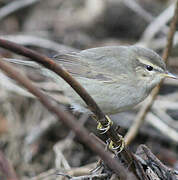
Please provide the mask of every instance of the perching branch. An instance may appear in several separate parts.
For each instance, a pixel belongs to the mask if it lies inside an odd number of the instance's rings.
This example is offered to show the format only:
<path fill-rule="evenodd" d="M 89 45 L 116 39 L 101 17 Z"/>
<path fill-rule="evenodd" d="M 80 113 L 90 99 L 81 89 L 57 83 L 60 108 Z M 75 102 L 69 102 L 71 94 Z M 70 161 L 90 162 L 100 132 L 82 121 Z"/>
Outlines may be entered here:
<path fill-rule="evenodd" d="M 17 1 L 13 1 L 10 3 L 9 3 L 5 6 L 1 8 L 0 9 L 0 20 L 1 20 L 12 13 L 16 12 L 18 10 L 26 7 L 36 3 L 41 0 L 19 0 Z"/>

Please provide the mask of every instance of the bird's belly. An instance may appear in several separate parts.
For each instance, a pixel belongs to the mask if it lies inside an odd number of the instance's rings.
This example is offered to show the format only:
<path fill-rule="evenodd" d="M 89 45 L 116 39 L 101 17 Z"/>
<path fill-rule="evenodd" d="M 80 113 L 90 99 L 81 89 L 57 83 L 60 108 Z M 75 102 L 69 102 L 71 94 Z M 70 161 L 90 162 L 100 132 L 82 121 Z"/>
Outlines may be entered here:
<path fill-rule="evenodd" d="M 139 103 L 145 99 L 146 97 L 145 95 L 138 92 L 136 95 L 133 91 L 131 92 L 122 91 L 118 91 L 112 94 L 112 93 L 103 94 L 103 98 L 93 98 L 95 99 L 97 103 L 105 114 L 113 114 L 124 111 L 131 109 L 137 105 Z M 139 93 L 139 97 L 138 95 Z"/>
<path fill-rule="evenodd" d="M 125 91 L 126 87 L 117 85 L 109 84 L 101 82 L 94 83 L 88 83 L 86 81 L 80 80 L 79 81 L 82 85 L 88 92 L 96 102 L 104 113 L 107 114 L 113 114 L 130 109 L 143 100 L 147 95 L 143 92 L 142 93 L 142 89 L 134 87 L 126 88 L 129 89 Z M 86 113 L 90 112 L 87 108 L 87 106 L 83 100 L 77 95 L 72 93 L 72 96 L 69 94 L 73 100 L 73 107 L 78 111 L 84 112 Z M 129 85 L 124 85 L 127 86 Z"/>

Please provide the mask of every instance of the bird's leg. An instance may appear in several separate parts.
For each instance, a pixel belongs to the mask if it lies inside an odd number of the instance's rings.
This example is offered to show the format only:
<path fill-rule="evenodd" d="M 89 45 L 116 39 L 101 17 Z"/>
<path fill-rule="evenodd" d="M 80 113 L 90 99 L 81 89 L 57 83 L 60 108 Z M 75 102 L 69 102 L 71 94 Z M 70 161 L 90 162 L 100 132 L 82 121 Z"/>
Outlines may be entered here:
<path fill-rule="evenodd" d="M 103 160 L 101 159 L 100 158 L 97 162 L 96 167 L 89 172 L 95 173 L 99 171 L 103 166 Z M 105 151 L 107 151 L 109 146 L 109 142 L 107 139 L 105 147 Z"/>
<path fill-rule="evenodd" d="M 119 153 L 123 150 L 125 146 L 125 142 L 123 137 L 122 136 L 118 134 L 119 138 L 118 144 L 120 145 L 117 145 L 111 140 L 109 144 L 109 149 L 116 150 L 117 150 L 118 154 Z M 105 126 L 104 128 L 103 125 L 99 122 L 98 121 L 96 117 L 94 117 L 97 121 L 98 122 L 97 129 L 103 132 L 100 133 L 103 134 L 107 132 L 113 124 L 112 120 L 106 115 L 107 116 L 105 116 L 108 122 Z"/>
<path fill-rule="evenodd" d="M 117 153 L 119 153 L 123 150 L 125 146 L 125 142 L 123 137 L 122 136 L 118 134 L 118 135 L 120 139 L 118 142 L 119 145 L 115 145 L 115 143 L 111 140 L 109 145 L 109 149 L 116 150 L 117 150 Z"/>
<path fill-rule="evenodd" d="M 104 126 L 99 122 L 98 121 L 97 129 L 103 132 L 100 134 L 103 134 L 107 132 L 113 124 L 112 120 L 106 115 L 105 118 L 106 116 L 107 121 L 108 121 L 106 125 Z"/>
<path fill-rule="evenodd" d="M 96 167 L 95 168 L 90 170 L 91 173 L 95 173 L 99 171 L 102 167 L 103 164 L 101 163 L 103 163 L 102 160 L 103 159 L 99 159 L 97 162 Z"/>

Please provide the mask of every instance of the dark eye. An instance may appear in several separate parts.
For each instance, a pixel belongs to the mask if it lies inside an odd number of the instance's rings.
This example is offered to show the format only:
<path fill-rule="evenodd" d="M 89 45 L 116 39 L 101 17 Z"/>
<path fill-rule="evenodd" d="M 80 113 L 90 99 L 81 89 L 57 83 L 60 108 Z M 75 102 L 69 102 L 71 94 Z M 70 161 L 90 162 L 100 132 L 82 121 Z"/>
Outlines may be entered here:
<path fill-rule="evenodd" d="M 149 65 L 147 65 L 146 68 L 148 71 L 152 71 L 153 69 L 153 67 Z"/>

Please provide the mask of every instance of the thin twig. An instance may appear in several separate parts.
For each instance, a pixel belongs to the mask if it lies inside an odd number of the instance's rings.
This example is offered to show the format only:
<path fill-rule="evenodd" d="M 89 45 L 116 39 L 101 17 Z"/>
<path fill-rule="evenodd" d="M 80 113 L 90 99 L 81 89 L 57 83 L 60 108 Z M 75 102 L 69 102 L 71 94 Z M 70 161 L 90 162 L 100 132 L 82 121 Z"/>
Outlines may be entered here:
<path fill-rule="evenodd" d="M 152 92 L 150 98 L 146 104 L 141 108 L 136 117 L 134 121 L 134 124 L 129 130 L 125 137 L 125 139 L 126 145 L 130 144 L 130 143 L 134 138 L 137 135 L 139 128 L 142 124 L 143 123 L 146 116 L 151 107 L 159 92 L 161 85 L 163 81 L 162 81 L 159 86 L 156 87 Z M 167 64 L 168 58 L 170 55 L 173 42 L 173 40 L 174 34 L 176 30 L 176 26 L 178 19 L 178 0 L 176 2 L 175 10 L 174 11 L 174 15 L 170 26 L 170 30 L 168 34 L 167 43 L 167 44 L 164 50 L 163 55 L 163 59 Z"/>
<path fill-rule="evenodd" d="M 58 43 L 51 40 L 49 40 L 39 36 L 38 37 L 33 35 L 25 34 L 17 34 L 15 35 L 4 35 L 0 36 L 1 38 L 20 44 L 26 46 L 30 46 L 44 48 L 49 49 L 55 51 L 59 53 L 65 53 L 65 51 L 69 52 L 70 51 L 77 51 L 77 49 L 64 45 Z"/>
<path fill-rule="evenodd" d="M 168 60 L 169 55 L 170 56 L 172 48 L 173 41 L 174 35 L 176 31 L 176 27 L 178 20 L 178 0 L 177 0 L 175 5 L 174 16 L 173 15 L 172 21 L 170 25 L 170 28 L 167 40 L 167 44 L 164 50 L 162 57 L 164 60 L 166 64 Z"/>
<path fill-rule="evenodd" d="M 138 16 L 142 17 L 145 21 L 150 22 L 154 20 L 154 18 L 151 13 L 148 12 L 139 5 L 140 4 L 136 2 L 138 1 L 132 0 L 126 0 L 128 1 L 122 0 L 122 4 L 123 3 L 129 8 L 137 14 L 138 14 Z"/>
<path fill-rule="evenodd" d="M 18 1 L 13 1 L 7 5 L 0 9 L 0 20 L 1 20 L 12 13 L 18 10 L 26 7 L 38 2 L 39 1 L 41 0 L 16 0 Z"/>
<path fill-rule="evenodd" d="M 127 175 L 126 169 L 118 162 L 110 156 L 109 152 L 104 151 L 103 147 L 94 139 L 92 139 L 89 135 L 88 131 L 78 123 L 76 119 L 71 115 L 60 108 L 58 104 L 53 101 L 52 101 L 43 93 L 37 88 L 23 75 L 13 68 L 6 62 L 5 63 L 1 57 L 0 62 L 0 69 L 4 71 L 8 76 L 14 79 L 23 86 L 29 90 L 32 94 L 36 96 L 39 100 L 48 110 L 56 115 L 60 121 L 61 121 L 67 126 L 74 131 L 77 137 L 84 143 L 89 147 L 102 158 L 105 163 L 116 173 L 120 176 L 121 179 L 126 179 Z"/>
<path fill-rule="evenodd" d="M 156 51 L 157 50 L 163 49 L 166 45 L 167 43 L 167 37 L 165 36 L 166 37 L 162 37 L 154 39 L 149 42 L 145 44 L 145 42 L 141 42 L 141 41 L 137 44 L 139 45 L 143 45 Z M 178 43 L 178 33 L 177 30 L 174 36 L 173 46 L 175 47 Z"/>
<path fill-rule="evenodd" d="M 157 129 L 164 135 L 170 138 L 173 142 L 178 143 L 178 135 L 177 131 L 170 127 L 162 121 L 161 120 L 161 119 L 156 116 L 152 113 L 148 113 L 146 117 L 146 121 L 150 122 L 148 123 L 150 124 Z"/>
<path fill-rule="evenodd" d="M 73 177 L 69 178 L 72 180 L 76 180 L 87 179 L 85 180 L 90 179 L 99 179 L 97 180 L 102 179 L 100 180 L 105 179 L 107 179 L 108 175 L 107 173 L 102 173 L 104 174 L 96 174 L 83 176 Z"/>
<path fill-rule="evenodd" d="M 146 43 L 146 44 L 150 42 L 157 32 L 161 31 L 159 30 L 167 29 L 167 27 L 165 27 L 166 23 L 170 20 L 173 15 L 174 11 L 175 3 L 172 4 L 166 9 L 156 18 L 151 22 L 143 33 L 142 37 L 141 38 L 140 42 L 142 42 Z"/>
<path fill-rule="evenodd" d="M 167 42 L 167 40 L 166 36 L 169 31 L 169 27 L 166 25 L 167 23 L 172 17 L 173 16 L 175 3 L 172 4 L 166 9 L 158 16 L 156 17 L 152 16 L 152 14 L 148 12 L 139 5 L 139 3 L 134 0 L 126 0 L 128 1 L 123 0 L 123 3 L 133 11 L 144 19 L 145 21 L 150 23 L 144 31 L 142 36 L 137 44 L 140 45 L 145 46 L 154 50 L 161 49 L 165 47 Z M 165 37 L 158 38 L 154 38 L 155 35 L 159 33 L 159 32 L 163 34 L 164 34 Z M 176 45 L 177 41 L 176 35 L 175 34 L 174 41 L 175 41 L 174 45 Z M 175 33 L 178 35 L 178 32 Z"/>

